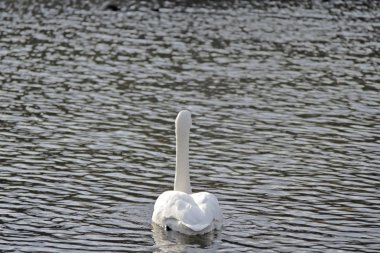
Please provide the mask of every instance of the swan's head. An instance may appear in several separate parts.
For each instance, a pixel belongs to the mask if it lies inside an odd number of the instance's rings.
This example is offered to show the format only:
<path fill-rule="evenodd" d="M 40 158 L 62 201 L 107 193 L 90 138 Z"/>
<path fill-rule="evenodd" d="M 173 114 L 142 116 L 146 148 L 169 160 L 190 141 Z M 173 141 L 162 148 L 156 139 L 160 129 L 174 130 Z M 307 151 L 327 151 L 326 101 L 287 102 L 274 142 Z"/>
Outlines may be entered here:
<path fill-rule="evenodd" d="M 175 125 L 176 123 L 176 129 L 190 129 L 190 128 L 192 125 L 191 113 L 187 110 L 184 110 L 180 111 L 176 119 Z"/>

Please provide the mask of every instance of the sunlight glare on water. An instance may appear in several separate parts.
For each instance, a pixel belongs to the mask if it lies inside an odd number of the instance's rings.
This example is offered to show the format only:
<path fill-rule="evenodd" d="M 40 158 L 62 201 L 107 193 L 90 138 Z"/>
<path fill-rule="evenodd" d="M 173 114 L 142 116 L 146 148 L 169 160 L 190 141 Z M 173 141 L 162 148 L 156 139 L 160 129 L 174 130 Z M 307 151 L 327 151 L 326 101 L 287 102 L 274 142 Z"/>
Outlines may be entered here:
<path fill-rule="evenodd" d="M 293 1 L 287 4 L 280 1 L 169 1 L 164 2 L 118 1 L 111 5 L 98 1 L 6 1 L 0 3 L 0 251 L 5 252 L 244 252 L 379 252 L 380 248 L 380 22 L 379 7 L 376 1 Z M 193 118 L 190 140 L 191 179 L 194 192 L 207 190 L 218 197 L 225 219 L 224 230 L 202 236 L 188 237 L 152 226 L 151 217 L 155 200 L 162 192 L 173 189 L 175 159 L 174 119 L 181 109 L 191 110 Z"/>

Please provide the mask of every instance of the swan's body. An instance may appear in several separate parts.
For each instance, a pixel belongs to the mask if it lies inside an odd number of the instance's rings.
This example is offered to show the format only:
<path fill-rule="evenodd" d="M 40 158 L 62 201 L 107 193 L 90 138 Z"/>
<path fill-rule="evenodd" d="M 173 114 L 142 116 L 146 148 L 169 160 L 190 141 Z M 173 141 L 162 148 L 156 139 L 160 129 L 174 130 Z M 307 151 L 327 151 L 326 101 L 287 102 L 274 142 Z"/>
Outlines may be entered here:
<path fill-rule="evenodd" d="M 203 234 L 222 227 L 223 216 L 216 197 L 212 193 L 202 192 L 192 194 L 191 190 L 189 172 L 189 162 L 188 158 L 189 150 L 189 136 L 191 124 L 191 115 L 189 111 L 184 110 L 179 113 L 176 120 L 176 170 L 174 187 L 174 191 L 167 191 L 161 194 L 156 201 L 152 218 L 153 222 L 165 228 L 170 229 L 187 234 Z"/>

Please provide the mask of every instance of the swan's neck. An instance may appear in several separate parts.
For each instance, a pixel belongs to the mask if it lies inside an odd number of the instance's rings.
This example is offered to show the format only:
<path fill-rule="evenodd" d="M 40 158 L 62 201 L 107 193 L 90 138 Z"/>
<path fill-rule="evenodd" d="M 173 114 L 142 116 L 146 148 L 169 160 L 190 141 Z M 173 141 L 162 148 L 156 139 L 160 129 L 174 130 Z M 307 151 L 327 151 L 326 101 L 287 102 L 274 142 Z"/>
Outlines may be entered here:
<path fill-rule="evenodd" d="M 174 187 L 174 191 L 181 191 L 190 194 L 192 193 L 190 184 L 189 167 L 189 141 L 190 127 L 176 126 L 176 169 Z"/>

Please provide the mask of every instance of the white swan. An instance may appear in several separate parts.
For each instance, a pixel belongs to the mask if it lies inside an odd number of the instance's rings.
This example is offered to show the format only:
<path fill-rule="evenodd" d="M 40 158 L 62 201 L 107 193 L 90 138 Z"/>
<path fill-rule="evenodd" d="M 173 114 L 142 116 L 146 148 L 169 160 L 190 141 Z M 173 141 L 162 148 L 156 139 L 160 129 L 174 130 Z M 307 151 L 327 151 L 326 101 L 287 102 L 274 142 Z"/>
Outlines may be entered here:
<path fill-rule="evenodd" d="M 192 123 L 191 118 L 191 112 L 184 110 L 178 113 L 176 120 L 176 169 L 174 185 L 174 191 L 167 191 L 161 194 L 156 201 L 152 217 L 152 221 L 168 230 L 172 230 L 187 234 L 203 234 L 211 231 L 215 229 L 221 229 L 223 220 L 223 216 L 217 199 L 212 193 L 202 192 L 192 194 L 190 183 L 189 170 L 189 140 L 190 128 Z"/>

